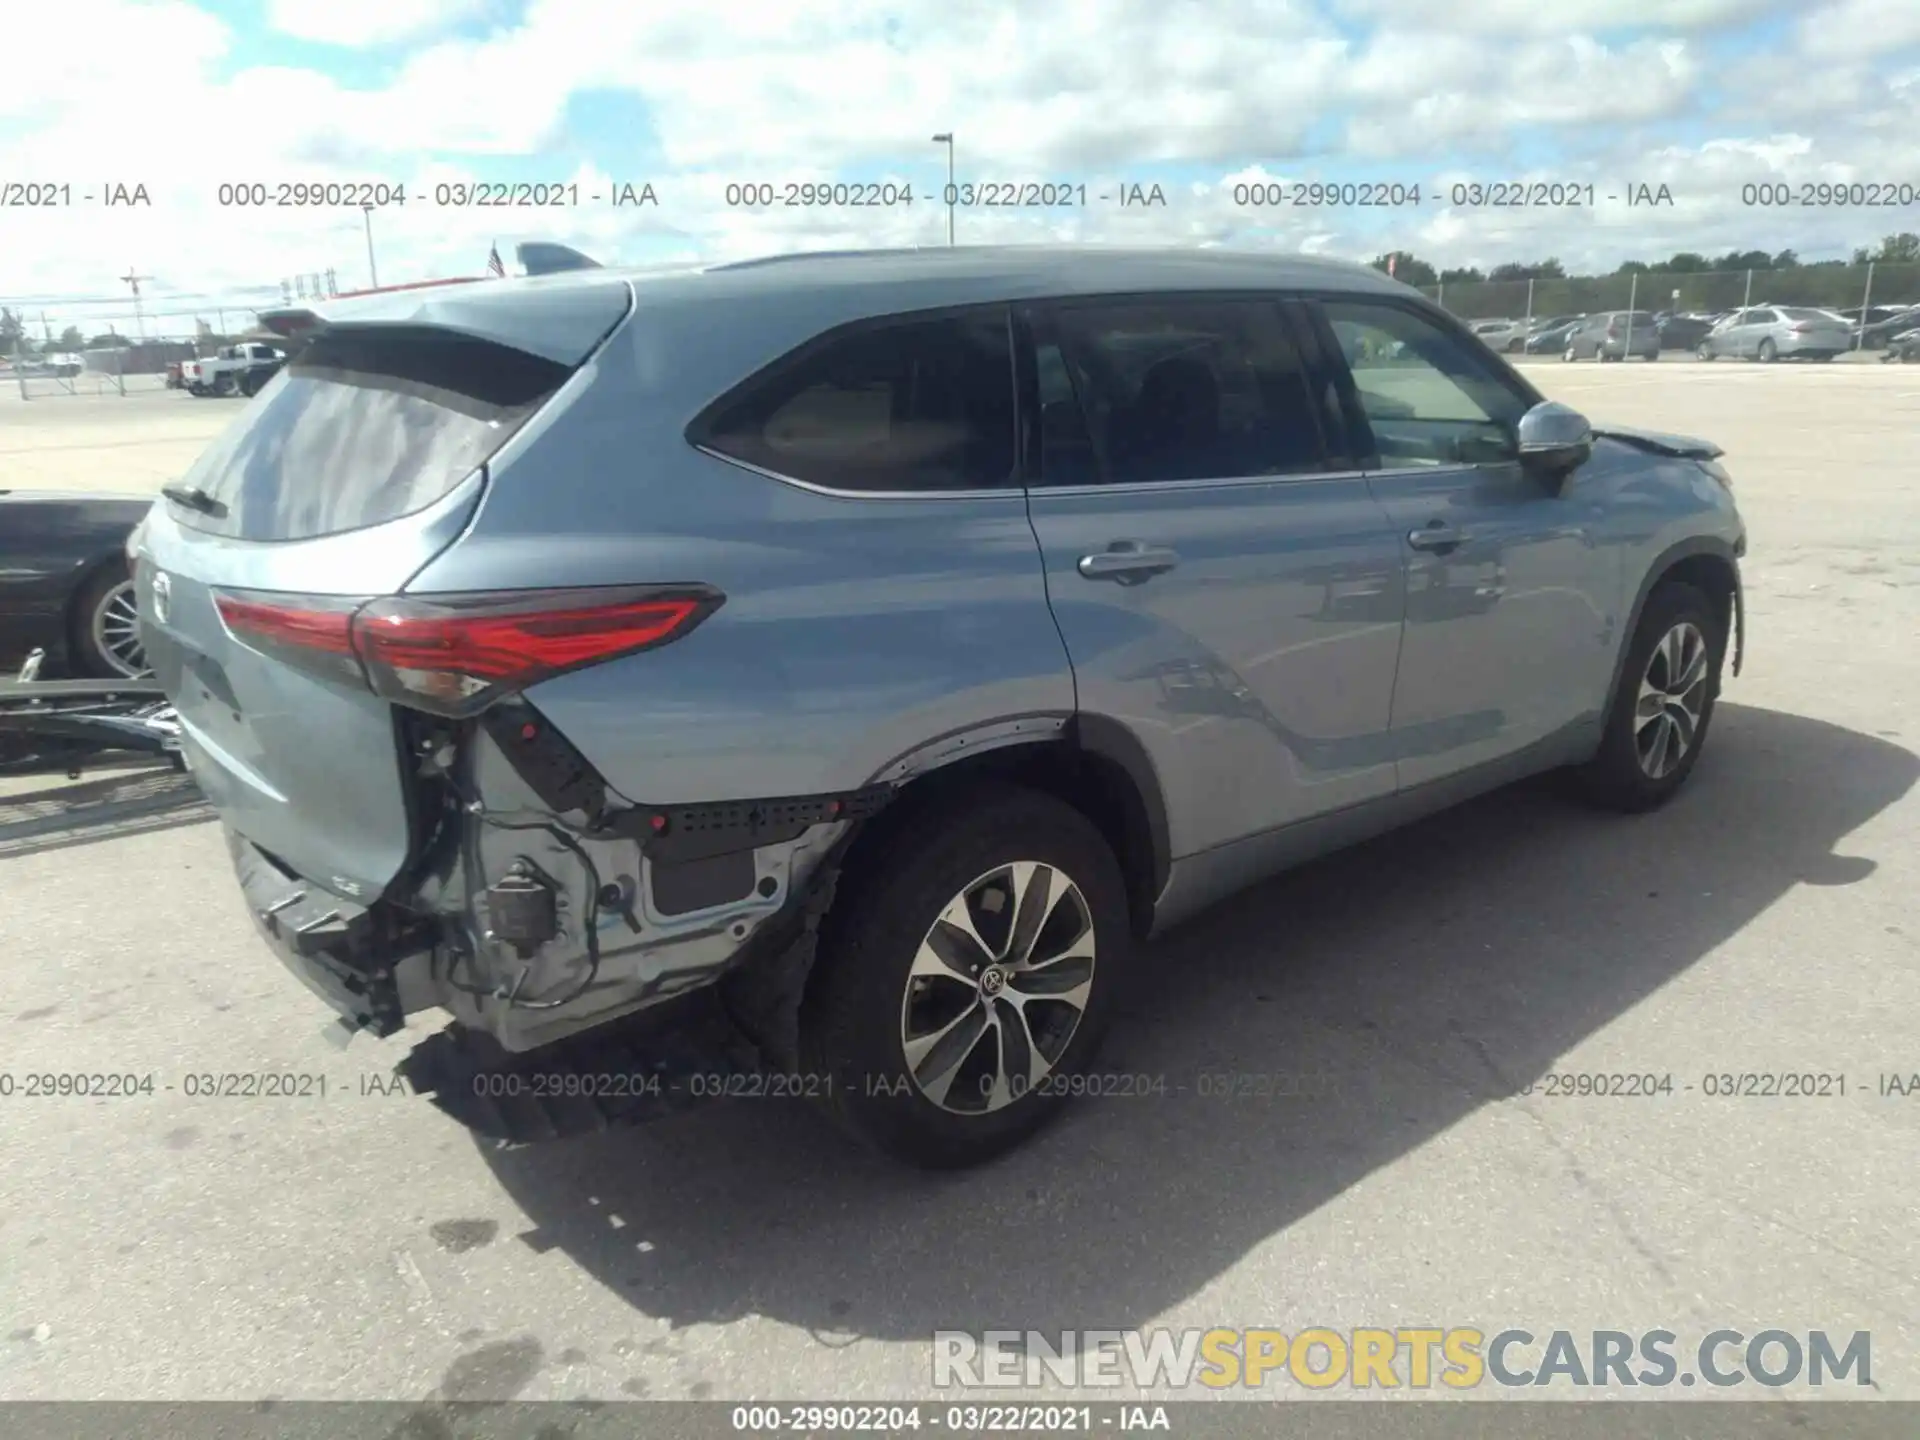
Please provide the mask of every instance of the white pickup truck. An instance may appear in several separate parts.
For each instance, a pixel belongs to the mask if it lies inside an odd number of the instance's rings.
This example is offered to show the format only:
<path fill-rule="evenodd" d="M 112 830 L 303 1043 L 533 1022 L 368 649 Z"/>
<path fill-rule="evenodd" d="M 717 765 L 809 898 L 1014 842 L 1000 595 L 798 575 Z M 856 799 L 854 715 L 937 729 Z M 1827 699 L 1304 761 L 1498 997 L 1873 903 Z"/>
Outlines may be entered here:
<path fill-rule="evenodd" d="M 285 356 L 272 346 L 258 343 L 245 343 L 221 348 L 214 357 L 181 362 L 179 385 L 195 397 L 237 395 L 250 398 L 285 364 Z"/>

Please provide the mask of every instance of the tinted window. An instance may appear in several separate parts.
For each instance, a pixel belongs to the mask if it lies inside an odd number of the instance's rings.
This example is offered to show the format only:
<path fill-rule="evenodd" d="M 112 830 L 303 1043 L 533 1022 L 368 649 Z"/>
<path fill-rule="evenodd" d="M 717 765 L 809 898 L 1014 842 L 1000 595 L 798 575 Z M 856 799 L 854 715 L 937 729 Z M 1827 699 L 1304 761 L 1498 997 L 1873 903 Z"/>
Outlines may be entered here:
<path fill-rule="evenodd" d="M 695 440 L 719 452 L 781 475 L 833 488 L 874 491 L 922 491 L 995 487 L 1012 480 L 1015 454 L 1014 379 L 1008 325 L 1003 311 L 865 327 L 828 339 L 748 384 L 695 427 Z"/>
<path fill-rule="evenodd" d="M 1836 317 L 1821 311 L 1811 309 L 1788 307 L 1778 312 L 1788 320 L 1793 322 L 1834 321 Z"/>
<path fill-rule="evenodd" d="M 1129 483 L 1301 473 L 1325 468 L 1325 450 L 1303 361 L 1276 307 L 1266 302 L 1195 299 L 1063 307 L 1042 318 L 1039 363 L 1042 409 L 1041 472 L 1046 483 L 1084 483 L 1093 478 Z"/>
<path fill-rule="evenodd" d="M 280 370 L 245 411 L 200 457 L 180 483 L 203 491 L 226 507 L 224 515 L 175 510 L 183 524 L 251 540 L 295 540 L 357 529 L 414 513 L 446 495 L 485 462 L 567 379 L 569 368 L 506 347 L 437 329 L 397 329 L 322 335 L 293 363 Z"/>
<path fill-rule="evenodd" d="M 1499 378 L 1487 360 L 1432 319 L 1405 308 L 1369 301 L 1329 301 L 1322 307 L 1351 364 L 1358 401 L 1368 421 L 1382 464 L 1395 466 L 1473 462 L 1509 457 L 1513 452 L 1515 426 L 1528 403 L 1524 394 Z"/>

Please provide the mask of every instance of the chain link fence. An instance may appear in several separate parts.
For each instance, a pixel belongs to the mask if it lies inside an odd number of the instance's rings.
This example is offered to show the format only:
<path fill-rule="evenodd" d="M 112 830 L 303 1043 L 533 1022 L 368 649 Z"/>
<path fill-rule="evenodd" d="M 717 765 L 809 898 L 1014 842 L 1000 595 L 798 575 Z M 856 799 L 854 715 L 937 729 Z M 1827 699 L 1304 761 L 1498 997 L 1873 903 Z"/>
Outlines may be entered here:
<path fill-rule="evenodd" d="M 1813 265 L 1778 269 L 1680 273 L 1660 273 L 1507 281 L 1458 281 L 1420 288 L 1463 320 L 1522 319 L 1634 309 L 1656 312 L 1715 313 L 1752 305 L 1785 305 L 1834 310 L 1920 305 L 1920 263 L 1866 265 Z"/>

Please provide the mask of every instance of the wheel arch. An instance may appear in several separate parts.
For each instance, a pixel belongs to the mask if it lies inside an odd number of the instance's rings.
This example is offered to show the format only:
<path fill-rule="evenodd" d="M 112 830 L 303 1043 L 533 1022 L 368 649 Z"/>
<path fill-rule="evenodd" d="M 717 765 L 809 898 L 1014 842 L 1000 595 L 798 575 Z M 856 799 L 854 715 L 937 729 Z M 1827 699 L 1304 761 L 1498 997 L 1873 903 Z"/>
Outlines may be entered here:
<path fill-rule="evenodd" d="M 1082 714 L 1059 718 L 1042 733 L 1019 734 L 1005 722 L 946 737 L 925 748 L 929 762 L 910 766 L 896 799 L 852 838 L 842 869 L 848 877 L 857 877 L 871 857 L 884 854 L 902 832 L 932 811 L 965 803 L 967 792 L 983 780 L 996 779 L 1050 795 L 1082 813 L 1112 846 L 1125 882 L 1131 925 L 1140 937 L 1150 932 L 1157 902 L 1167 883 L 1171 860 L 1166 804 L 1156 771 L 1143 745 L 1120 723 L 1107 717 Z"/>
<path fill-rule="evenodd" d="M 1646 569 L 1635 596 L 1618 646 L 1606 699 L 1609 713 L 1622 681 L 1625 662 L 1649 596 L 1663 583 L 1678 581 L 1698 587 L 1714 605 L 1722 636 L 1735 642 L 1733 673 L 1738 675 L 1744 646 L 1744 615 L 1736 546 L 1717 536 L 1695 536 L 1670 546 Z"/>

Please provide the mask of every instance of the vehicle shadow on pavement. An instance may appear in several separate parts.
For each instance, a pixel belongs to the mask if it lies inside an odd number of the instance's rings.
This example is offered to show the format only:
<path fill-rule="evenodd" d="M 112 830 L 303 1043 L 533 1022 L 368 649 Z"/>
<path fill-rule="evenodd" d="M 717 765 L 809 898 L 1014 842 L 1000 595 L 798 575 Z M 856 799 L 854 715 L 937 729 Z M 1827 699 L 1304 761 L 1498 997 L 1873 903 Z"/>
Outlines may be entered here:
<path fill-rule="evenodd" d="M 212 821 L 214 815 L 191 776 L 144 762 L 127 765 L 108 764 L 88 767 L 97 773 L 74 783 L 51 776 L 44 788 L 0 792 L 0 861 L 156 830 Z"/>
<path fill-rule="evenodd" d="M 823 1341 L 929 1340 L 934 1329 L 1134 1327 L 1195 1294 L 1265 1241 L 1377 1170 L 1554 1067 L 1557 1059 L 1708 954 L 1797 886 L 1855 884 L 1877 867 L 1846 838 L 1906 793 L 1920 774 L 1920 758 L 1899 745 L 1809 718 L 1725 704 L 1689 789 L 1664 811 L 1640 818 L 1597 815 L 1567 801 L 1546 781 L 1510 789 L 1265 884 L 1175 932 L 1144 952 L 1150 974 L 1101 1058 L 1110 1075 L 1163 1077 L 1167 1093 L 1084 1100 L 1026 1148 L 977 1172 L 933 1176 L 897 1169 L 843 1140 L 803 1103 L 737 1101 L 642 1129 L 519 1151 L 483 1151 L 509 1196 L 532 1218 L 525 1242 L 562 1251 L 645 1314 L 685 1326 L 757 1314 L 819 1332 Z M 1282 1077 L 1222 1094 L 1234 1075 Z"/>

